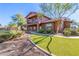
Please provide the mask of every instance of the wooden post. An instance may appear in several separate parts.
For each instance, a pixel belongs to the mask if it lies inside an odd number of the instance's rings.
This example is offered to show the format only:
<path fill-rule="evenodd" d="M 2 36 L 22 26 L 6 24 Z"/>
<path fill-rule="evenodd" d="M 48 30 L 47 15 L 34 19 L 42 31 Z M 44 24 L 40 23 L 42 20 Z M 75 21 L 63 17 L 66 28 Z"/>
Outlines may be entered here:
<path fill-rule="evenodd" d="M 39 29 L 39 24 L 37 24 L 37 33 Z"/>

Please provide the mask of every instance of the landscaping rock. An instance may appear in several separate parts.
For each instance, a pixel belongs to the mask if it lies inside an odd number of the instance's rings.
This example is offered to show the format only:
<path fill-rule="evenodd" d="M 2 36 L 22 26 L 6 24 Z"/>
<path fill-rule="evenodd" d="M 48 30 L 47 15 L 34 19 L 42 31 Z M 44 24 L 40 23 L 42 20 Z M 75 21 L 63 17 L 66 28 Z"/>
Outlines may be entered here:
<path fill-rule="evenodd" d="M 28 39 L 27 40 L 28 37 L 26 35 L 20 38 L 17 38 L 13 40 L 4 42 L 2 43 L 0 43 L 0 56 L 46 56 L 51 55 L 43 51 L 37 47 Z"/>

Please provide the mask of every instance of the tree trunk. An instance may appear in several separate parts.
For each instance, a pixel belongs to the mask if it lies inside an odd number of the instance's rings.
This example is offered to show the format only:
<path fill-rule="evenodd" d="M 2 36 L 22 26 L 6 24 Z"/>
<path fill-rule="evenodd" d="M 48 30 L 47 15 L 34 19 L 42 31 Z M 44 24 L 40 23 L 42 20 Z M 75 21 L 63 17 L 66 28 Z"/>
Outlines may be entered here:
<path fill-rule="evenodd" d="M 57 29 L 56 34 L 59 33 L 59 26 L 57 26 Z"/>
<path fill-rule="evenodd" d="M 60 27 L 62 26 L 61 21 L 58 21 L 57 24 L 57 29 L 56 34 L 59 33 Z"/>

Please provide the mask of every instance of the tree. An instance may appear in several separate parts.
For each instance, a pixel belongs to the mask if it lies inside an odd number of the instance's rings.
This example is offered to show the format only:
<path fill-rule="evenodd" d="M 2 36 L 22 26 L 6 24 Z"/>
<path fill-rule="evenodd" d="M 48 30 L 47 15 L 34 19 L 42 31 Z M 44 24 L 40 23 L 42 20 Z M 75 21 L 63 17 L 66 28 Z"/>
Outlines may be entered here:
<path fill-rule="evenodd" d="M 38 19 L 42 19 L 41 20 L 44 18 L 44 14 L 42 13 L 37 13 Z"/>
<path fill-rule="evenodd" d="M 42 20 L 44 16 L 42 13 L 37 13 L 37 16 L 38 20 Z M 39 24 L 37 24 L 37 33 L 39 30 Z"/>
<path fill-rule="evenodd" d="M 8 25 L 8 27 L 18 29 L 17 24 L 10 22 Z"/>
<path fill-rule="evenodd" d="M 78 8 L 78 4 L 73 3 L 75 4 L 71 3 L 52 3 L 54 4 L 50 3 L 51 4 L 47 3 L 43 3 L 45 4 L 40 4 L 40 8 L 43 13 L 50 17 L 55 18 L 59 18 L 68 17 L 72 15 L 74 13 L 75 13 Z M 57 34 L 59 31 L 59 27 L 57 27 Z M 60 24 L 63 25 L 61 23 L 57 23 L 60 25 Z"/>
<path fill-rule="evenodd" d="M 44 4 L 40 4 L 40 8 L 43 13 L 51 17 L 55 18 L 68 17 L 72 15 L 74 12 L 75 14 L 75 12 L 78 8 L 78 4 L 74 3 L 52 3 L 54 4 L 50 3 L 42 3 Z"/>
<path fill-rule="evenodd" d="M 12 16 L 13 23 L 16 24 L 17 24 L 19 30 L 22 30 L 22 26 L 27 24 L 26 20 L 21 14 L 17 14 L 14 16 Z"/>
<path fill-rule="evenodd" d="M 13 27 L 17 27 L 17 24 L 10 22 L 8 25 L 8 26 Z"/>
<path fill-rule="evenodd" d="M 0 26 L 2 26 L 1 23 Z"/>

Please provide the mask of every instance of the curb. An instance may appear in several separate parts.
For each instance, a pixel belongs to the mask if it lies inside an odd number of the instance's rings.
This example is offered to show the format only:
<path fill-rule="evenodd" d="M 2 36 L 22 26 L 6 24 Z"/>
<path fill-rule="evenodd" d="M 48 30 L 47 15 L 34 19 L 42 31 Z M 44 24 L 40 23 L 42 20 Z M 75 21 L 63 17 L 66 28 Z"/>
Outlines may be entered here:
<path fill-rule="evenodd" d="M 56 56 L 53 54 L 51 54 L 47 51 L 43 49 L 34 43 L 33 44 L 32 40 L 29 40 L 33 45 L 43 52 L 49 56 Z"/>

